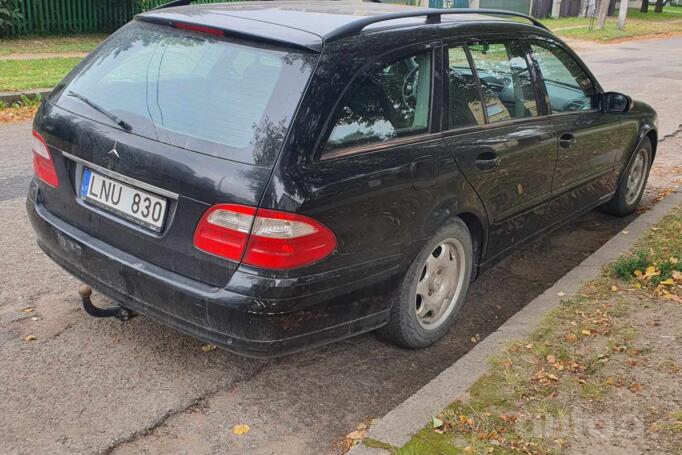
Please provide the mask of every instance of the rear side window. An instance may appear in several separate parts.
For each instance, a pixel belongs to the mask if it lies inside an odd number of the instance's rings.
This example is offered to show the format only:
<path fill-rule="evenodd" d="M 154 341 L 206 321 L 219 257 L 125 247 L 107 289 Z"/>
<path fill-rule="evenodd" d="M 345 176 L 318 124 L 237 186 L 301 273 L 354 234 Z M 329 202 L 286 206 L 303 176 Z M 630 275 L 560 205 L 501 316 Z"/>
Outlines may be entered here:
<path fill-rule="evenodd" d="M 133 133 L 183 148 L 251 164 L 270 165 L 274 162 L 314 63 L 315 55 L 157 25 L 134 21 L 114 35 L 87 60 L 81 70 L 68 81 L 57 102 L 60 106 L 89 118 L 104 122 L 109 121 L 90 104 L 83 102 L 83 97 L 131 125 Z"/>
<path fill-rule="evenodd" d="M 514 41 L 479 43 L 469 47 L 483 91 L 484 100 L 488 118 L 491 123 L 500 121 L 538 116 L 538 112 L 534 89 L 528 65 L 522 48 L 518 42 Z"/>
<path fill-rule="evenodd" d="M 531 43 L 532 56 L 540 71 L 549 100 L 552 114 L 588 110 L 596 107 L 595 90 L 594 85 L 577 61 L 570 56 L 564 49 L 550 42 L 535 41 Z"/>
<path fill-rule="evenodd" d="M 424 52 L 395 61 L 374 72 L 364 79 L 337 116 L 333 129 L 324 148 L 324 152 L 350 147 L 383 142 L 396 138 L 422 133 L 428 130 L 429 121 L 431 86 L 431 52 Z"/>
<path fill-rule="evenodd" d="M 448 48 L 448 58 L 449 98 L 448 123 L 449 129 L 468 126 L 481 125 L 485 123 L 483 111 L 475 76 L 471 68 L 465 51 L 463 47 Z"/>

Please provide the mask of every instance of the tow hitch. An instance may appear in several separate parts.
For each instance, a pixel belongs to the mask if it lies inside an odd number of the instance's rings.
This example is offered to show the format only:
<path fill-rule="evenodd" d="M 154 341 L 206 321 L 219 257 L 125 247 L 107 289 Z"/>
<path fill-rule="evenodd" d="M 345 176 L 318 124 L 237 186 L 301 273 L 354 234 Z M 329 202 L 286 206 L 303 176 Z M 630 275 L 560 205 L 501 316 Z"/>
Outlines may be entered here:
<path fill-rule="evenodd" d="M 85 312 L 94 317 L 102 318 L 109 317 L 115 317 L 125 322 L 131 319 L 135 314 L 135 313 L 121 306 L 113 306 L 106 308 L 100 308 L 94 305 L 91 300 L 92 288 L 86 285 L 84 285 L 79 288 L 79 294 L 82 300 L 82 306 Z"/>

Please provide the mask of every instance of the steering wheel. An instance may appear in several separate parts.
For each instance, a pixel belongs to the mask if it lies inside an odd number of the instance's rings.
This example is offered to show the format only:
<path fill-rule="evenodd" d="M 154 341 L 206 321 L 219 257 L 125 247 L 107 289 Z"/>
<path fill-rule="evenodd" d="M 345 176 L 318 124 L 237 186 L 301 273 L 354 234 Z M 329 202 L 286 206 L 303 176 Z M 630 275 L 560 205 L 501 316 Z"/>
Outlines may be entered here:
<path fill-rule="evenodd" d="M 416 78 L 418 73 L 419 67 L 414 67 L 408 74 L 405 78 L 403 82 L 402 91 L 402 100 L 405 105 L 409 107 L 416 103 L 417 97 L 417 82 Z"/>

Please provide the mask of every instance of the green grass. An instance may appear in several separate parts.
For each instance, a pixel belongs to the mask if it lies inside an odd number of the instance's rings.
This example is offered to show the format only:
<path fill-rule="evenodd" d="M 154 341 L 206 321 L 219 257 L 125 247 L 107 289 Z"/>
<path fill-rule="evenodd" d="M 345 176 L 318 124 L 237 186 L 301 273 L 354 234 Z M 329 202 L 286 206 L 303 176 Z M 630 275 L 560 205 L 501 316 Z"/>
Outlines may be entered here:
<path fill-rule="evenodd" d="M 34 36 L 5 38 L 0 40 L 0 57 L 10 54 L 56 53 L 77 52 L 91 52 L 107 35 L 105 34 L 84 34 L 80 35 L 58 36 Z"/>
<path fill-rule="evenodd" d="M 54 58 L 50 59 L 22 60 L 8 60 L 0 62 L 2 69 L 0 73 L 0 91 L 16 91 L 43 88 L 49 88 L 54 86 L 76 65 L 80 62 L 81 58 Z"/>
<path fill-rule="evenodd" d="M 10 104 L 0 100 L 0 111 L 7 109 L 28 108 L 35 108 L 37 109 L 42 101 L 42 97 L 40 92 L 33 97 L 22 95 L 19 100 L 14 102 Z"/>
<path fill-rule="evenodd" d="M 621 31 L 616 28 L 616 17 L 609 17 L 603 30 L 594 29 L 589 31 L 589 19 L 580 17 L 570 17 L 554 19 L 549 18 L 542 21 L 545 25 L 560 36 L 567 38 L 581 39 L 599 41 L 606 41 L 637 36 L 671 33 L 682 33 L 682 8 L 666 7 L 662 13 L 654 13 L 652 7 L 649 13 L 640 13 L 638 9 L 629 9 L 625 29 Z M 596 27 L 596 18 L 594 23 Z"/>
<path fill-rule="evenodd" d="M 636 281 L 636 273 L 645 273 L 648 266 L 654 266 L 657 274 L 641 281 L 644 286 L 656 286 L 662 281 L 671 278 L 673 271 L 682 271 L 682 245 L 679 239 L 682 231 L 682 217 L 672 219 L 668 222 L 663 224 L 655 231 L 650 232 L 645 238 L 638 243 L 634 251 L 617 259 L 611 266 L 611 270 L 614 275 L 626 281 Z"/>

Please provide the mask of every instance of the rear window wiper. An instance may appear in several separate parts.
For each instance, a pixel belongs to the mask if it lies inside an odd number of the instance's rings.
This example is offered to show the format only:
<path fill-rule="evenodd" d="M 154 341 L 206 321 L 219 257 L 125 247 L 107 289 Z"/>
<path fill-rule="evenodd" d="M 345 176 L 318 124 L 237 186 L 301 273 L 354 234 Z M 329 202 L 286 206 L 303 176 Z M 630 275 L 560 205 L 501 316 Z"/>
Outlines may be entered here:
<path fill-rule="evenodd" d="M 100 106 L 86 97 L 82 95 L 72 91 L 68 91 L 67 94 L 68 96 L 75 97 L 107 117 L 122 128 L 128 132 L 132 131 L 132 126 L 128 123 L 118 117 L 106 109 Z"/>

